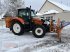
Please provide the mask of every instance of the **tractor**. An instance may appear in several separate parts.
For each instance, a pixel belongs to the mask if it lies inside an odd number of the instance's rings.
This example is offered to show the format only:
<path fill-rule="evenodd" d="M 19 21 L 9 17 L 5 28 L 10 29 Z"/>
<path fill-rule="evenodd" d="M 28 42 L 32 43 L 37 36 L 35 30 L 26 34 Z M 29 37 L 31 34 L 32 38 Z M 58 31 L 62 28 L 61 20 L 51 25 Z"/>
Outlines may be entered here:
<path fill-rule="evenodd" d="M 32 31 L 32 34 L 37 38 L 41 38 L 45 36 L 46 32 L 50 32 L 50 28 L 53 29 L 51 28 L 52 26 L 51 27 L 49 26 L 53 23 L 50 23 L 50 20 L 48 20 L 49 24 L 47 23 L 43 23 L 46 21 L 42 19 L 39 18 L 41 17 L 37 17 L 35 12 L 32 8 L 31 10 L 31 7 L 27 7 L 25 8 L 18 9 L 18 12 L 17 17 L 6 17 L 5 19 L 6 23 L 6 27 L 10 29 L 15 35 L 23 35 L 24 32 L 27 32 Z M 53 21 L 53 20 L 52 19 L 52 21 Z"/>

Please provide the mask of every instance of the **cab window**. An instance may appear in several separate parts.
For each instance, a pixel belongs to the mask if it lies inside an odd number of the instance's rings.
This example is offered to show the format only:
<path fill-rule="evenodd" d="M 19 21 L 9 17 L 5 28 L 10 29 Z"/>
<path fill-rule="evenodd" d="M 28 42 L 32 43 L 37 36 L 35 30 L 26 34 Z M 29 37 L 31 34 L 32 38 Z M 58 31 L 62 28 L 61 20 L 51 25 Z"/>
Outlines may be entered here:
<path fill-rule="evenodd" d="M 18 15 L 21 17 L 26 16 L 27 16 L 27 12 L 24 10 L 20 10 Z"/>

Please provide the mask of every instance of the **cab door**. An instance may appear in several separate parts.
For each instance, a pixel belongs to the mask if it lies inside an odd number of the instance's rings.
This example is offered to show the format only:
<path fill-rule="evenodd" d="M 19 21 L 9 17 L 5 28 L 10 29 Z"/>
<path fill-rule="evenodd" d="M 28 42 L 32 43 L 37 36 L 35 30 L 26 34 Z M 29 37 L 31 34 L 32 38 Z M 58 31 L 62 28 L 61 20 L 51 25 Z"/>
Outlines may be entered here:
<path fill-rule="evenodd" d="M 29 17 L 29 13 L 28 10 L 20 10 L 19 13 L 19 18 L 20 16 L 23 20 L 24 19 L 25 22 L 29 22 L 30 21 Z"/>

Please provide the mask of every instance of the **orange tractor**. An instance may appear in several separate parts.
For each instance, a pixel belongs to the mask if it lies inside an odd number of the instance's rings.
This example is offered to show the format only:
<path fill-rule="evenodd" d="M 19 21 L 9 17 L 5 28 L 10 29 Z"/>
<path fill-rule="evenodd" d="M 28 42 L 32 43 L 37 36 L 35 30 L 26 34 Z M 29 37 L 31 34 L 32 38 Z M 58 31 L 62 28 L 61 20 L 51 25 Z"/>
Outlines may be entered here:
<path fill-rule="evenodd" d="M 18 9 L 18 13 L 17 17 L 6 17 L 5 19 L 6 23 L 6 27 L 10 29 L 15 35 L 21 35 L 25 32 L 27 32 L 32 31 L 33 35 L 37 38 L 41 38 L 45 36 L 46 32 L 51 32 L 53 28 L 54 31 L 53 25 L 51 24 L 53 24 L 53 20 L 51 19 L 47 22 L 49 22 L 49 24 L 45 23 L 47 24 L 43 23 L 46 21 L 42 19 L 41 19 L 36 16 L 35 11 L 31 9 L 31 6 L 30 8 L 26 7 L 28 8 Z M 59 32 L 56 33 L 58 33 L 58 37 L 60 40 Z M 62 29 L 59 27 L 58 27 L 58 28 Z"/>

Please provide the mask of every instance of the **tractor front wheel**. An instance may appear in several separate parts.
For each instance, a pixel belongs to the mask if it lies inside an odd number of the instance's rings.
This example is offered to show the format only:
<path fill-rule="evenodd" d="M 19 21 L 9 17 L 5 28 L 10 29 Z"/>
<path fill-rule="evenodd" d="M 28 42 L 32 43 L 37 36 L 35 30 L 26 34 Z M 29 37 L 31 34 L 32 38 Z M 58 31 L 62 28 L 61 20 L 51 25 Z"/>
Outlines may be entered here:
<path fill-rule="evenodd" d="M 16 35 L 22 35 L 24 33 L 23 26 L 20 22 L 14 22 L 11 27 L 11 31 Z"/>
<path fill-rule="evenodd" d="M 46 31 L 44 27 L 42 26 L 36 26 L 33 30 L 33 35 L 37 38 L 41 38 L 45 36 Z"/>

